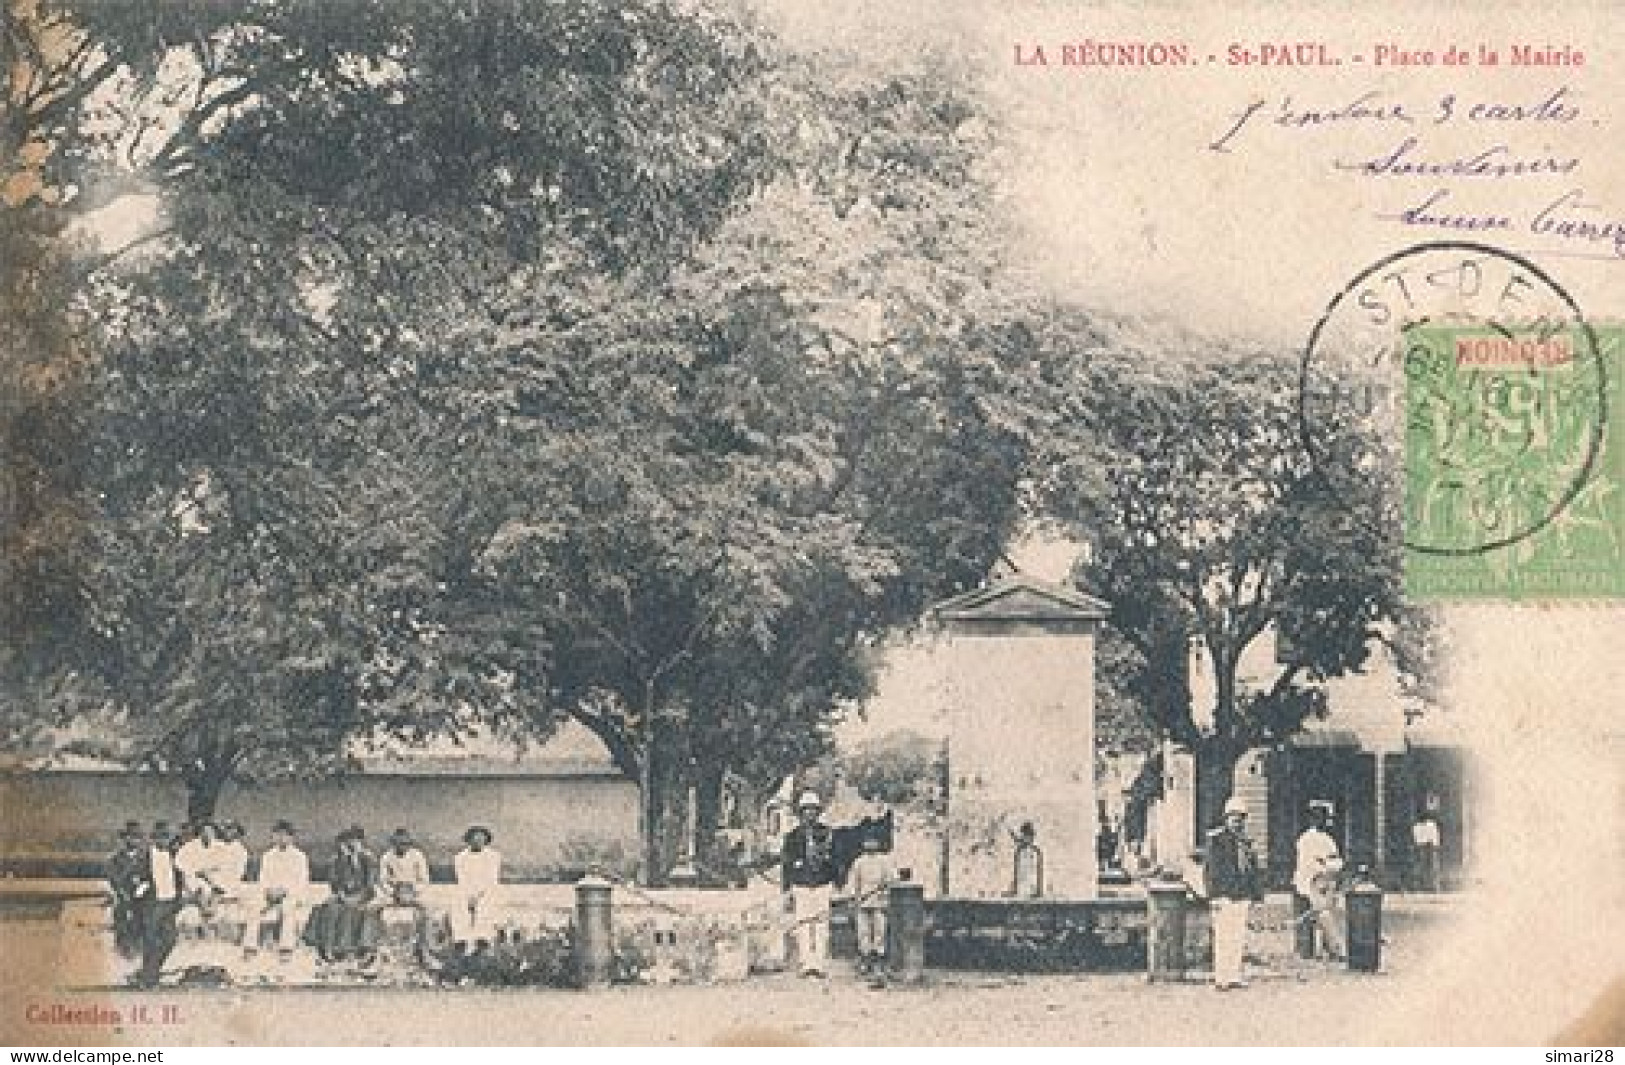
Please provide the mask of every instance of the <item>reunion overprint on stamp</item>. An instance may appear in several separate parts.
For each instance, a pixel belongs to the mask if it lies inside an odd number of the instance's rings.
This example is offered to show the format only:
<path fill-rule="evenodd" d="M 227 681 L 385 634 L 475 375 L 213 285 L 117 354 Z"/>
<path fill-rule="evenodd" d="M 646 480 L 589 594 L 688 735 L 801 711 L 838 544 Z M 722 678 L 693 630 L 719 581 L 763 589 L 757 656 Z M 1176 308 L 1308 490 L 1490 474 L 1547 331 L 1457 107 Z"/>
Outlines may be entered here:
<path fill-rule="evenodd" d="M 1625 594 L 1625 545 L 1621 545 L 1622 514 L 1619 381 L 1625 329 L 1618 325 L 1557 328 L 1427 324 L 1406 330 L 1405 469 L 1406 589 L 1418 598 L 1525 600 L 1611 598 Z"/>
<path fill-rule="evenodd" d="M 1328 478 L 1376 478 L 1393 507 L 1350 512 L 1351 520 L 1372 522 L 1383 536 L 1403 538 L 1405 593 L 1417 600 L 1503 601 L 1604 600 L 1625 596 L 1625 565 L 1619 436 L 1622 326 L 1593 323 L 1551 273 L 1524 256 L 1483 244 L 1443 240 L 1400 249 L 1363 269 L 1332 300 L 1311 333 L 1303 361 L 1301 411 L 1305 446 Z M 1333 484 L 1335 495 L 1359 499 L 1358 485 Z M 1353 445 L 1360 457 L 1340 462 L 1333 457 Z"/>

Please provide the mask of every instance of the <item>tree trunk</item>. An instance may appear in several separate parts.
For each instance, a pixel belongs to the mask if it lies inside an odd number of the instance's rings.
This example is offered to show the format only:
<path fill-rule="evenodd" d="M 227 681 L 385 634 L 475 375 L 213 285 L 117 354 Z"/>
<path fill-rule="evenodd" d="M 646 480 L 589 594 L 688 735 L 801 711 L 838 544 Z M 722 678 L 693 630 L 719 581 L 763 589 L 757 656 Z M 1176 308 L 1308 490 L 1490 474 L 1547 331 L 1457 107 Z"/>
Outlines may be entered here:
<path fill-rule="evenodd" d="M 699 766 L 696 783 L 696 839 L 694 843 L 697 861 L 701 868 L 715 872 L 726 869 L 725 856 L 718 851 L 718 832 L 722 827 L 722 808 L 724 767 L 712 763 Z"/>
<path fill-rule="evenodd" d="M 210 766 L 196 772 L 186 774 L 185 781 L 187 788 L 187 820 L 194 824 L 215 819 L 219 798 L 230 772 L 229 768 Z"/>
<path fill-rule="evenodd" d="M 1237 693 L 1236 674 L 1239 654 L 1220 641 L 1210 640 L 1215 685 L 1214 732 L 1201 738 L 1194 746 L 1196 761 L 1196 788 L 1195 803 L 1197 839 L 1221 822 L 1223 806 L 1233 791 L 1235 766 L 1244 748 L 1235 738 L 1240 725 L 1236 707 Z"/>
<path fill-rule="evenodd" d="M 663 765 L 653 723 L 650 720 L 639 780 L 640 798 L 640 816 L 639 823 L 641 858 L 639 865 L 639 883 L 645 887 L 656 887 L 663 878 L 660 843 L 660 834 L 662 806 L 659 782 Z"/>
<path fill-rule="evenodd" d="M 661 872 L 660 883 L 669 883 L 670 872 L 682 860 L 684 844 L 683 836 L 688 823 L 687 778 L 674 758 L 668 755 L 665 761 L 665 771 L 656 781 L 657 797 L 660 805 L 656 828 L 657 870 Z"/>
<path fill-rule="evenodd" d="M 670 725 L 654 713 L 652 698 L 645 712 L 645 720 L 649 722 L 640 778 L 641 883 L 645 886 L 662 886 L 676 858 L 677 835 L 672 826 L 682 824 L 681 807 L 676 801 L 683 784 L 681 751 L 675 748 Z"/>
<path fill-rule="evenodd" d="M 1203 740 L 1196 746 L 1196 810 L 1198 838 L 1221 822 L 1223 805 L 1233 792 L 1235 767 L 1244 749 L 1241 744 L 1227 737 L 1213 736 Z"/>

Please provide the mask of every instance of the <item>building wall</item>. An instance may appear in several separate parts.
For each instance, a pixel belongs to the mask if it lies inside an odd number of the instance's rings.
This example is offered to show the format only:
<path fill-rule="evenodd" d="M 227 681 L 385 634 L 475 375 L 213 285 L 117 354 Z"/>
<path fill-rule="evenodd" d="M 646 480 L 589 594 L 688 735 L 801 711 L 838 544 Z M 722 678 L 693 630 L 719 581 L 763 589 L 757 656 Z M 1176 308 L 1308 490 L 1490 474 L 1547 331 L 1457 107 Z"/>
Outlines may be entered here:
<path fill-rule="evenodd" d="M 1440 832 L 1440 864 L 1447 885 L 1458 884 L 1470 869 L 1472 857 L 1471 790 L 1470 762 L 1465 752 L 1459 748 L 1418 746 L 1406 753 L 1406 800 L 1395 804 L 1393 814 L 1399 845 L 1395 851 L 1397 863 L 1409 875 L 1414 873 L 1414 858 L 1410 841 L 1410 828 L 1419 814 L 1430 807 L 1437 818 Z"/>
<path fill-rule="evenodd" d="M 1374 757 L 1349 747 L 1313 747 L 1282 752 L 1270 762 L 1271 844 L 1268 851 L 1271 885 L 1283 889 L 1291 883 L 1297 836 L 1308 826 L 1308 804 L 1317 801 L 1331 802 L 1334 812 L 1333 835 L 1350 866 L 1375 866 L 1377 849 Z"/>
<path fill-rule="evenodd" d="M 1378 822 L 1376 756 L 1350 747 L 1323 747 L 1278 751 L 1269 759 L 1269 865 L 1272 884 L 1284 888 L 1290 881 L 1297 835 L 1306 827 L 1308 802 L 1319 799 L 1332 801 L 1337 811 L 1336 837 L 1350 864 L 1369 866 L 1383 888 L 1398 889 L 1414 886 L 1414 858 L 1410 841 L 1412 824 L 1421 810 L 1434 802 L 1441 833 L 1441 865 L 1447 884 L 1459 883 L 1467 863 L 1469 834 L 1466 762 L 1460 750 L 1449 748 L 1416 748 L 1383 756 L 1381 826 Z"/>
<path fill-rule="evenodd" d="M 599 862 L 625 873 L 636 851 L 638 806 L 636 785 L 622 777 L 610 774 L 494 776 L 366 774 L 315 781 L 227 786 L 217 816 L 239 820 L 248 828 L 250 849 L 257 854 L 267 843 L 271 823 L 283 817 L 293 822 L 319 871 L 330 859 L 334 834 L 353 823 L 363 827 L 376 848 L 396 826 L 411 829 L 429 859 L 436 879 L 450 878 L 450 862 L 468 825 L 480 822 L 493 830 L 509 879 L 549 879 L 576 874 L 587 862 Z M 114 834 L 125 820 L 184 820 L 186 792 L 177 780 L 136 773 L 47 771 L 3 774 L 0 784 L 0 867 L 15 875 L 88 875 L 113 846 Z"/>

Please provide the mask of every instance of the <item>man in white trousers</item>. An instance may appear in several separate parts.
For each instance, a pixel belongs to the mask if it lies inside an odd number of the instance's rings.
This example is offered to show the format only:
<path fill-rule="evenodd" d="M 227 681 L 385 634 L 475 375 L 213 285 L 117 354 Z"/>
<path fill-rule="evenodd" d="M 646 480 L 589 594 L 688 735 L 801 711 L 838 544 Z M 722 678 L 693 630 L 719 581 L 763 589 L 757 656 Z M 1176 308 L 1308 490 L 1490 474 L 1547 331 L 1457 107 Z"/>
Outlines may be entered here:
<path fill-rule="evenodd" d="M 1207 888 L 1211 905 L 1214 951 L 1214 987 L 1221 991 L 1247 986 L 1242 971 L 1250 911 L 1253 903 L 1262 900 L 1262 879 L 1260 865 L 1251 841 L 1246 834 L 1247 806 L 1241 799 L 1233 797 L 1225 802 L 1223 825 L 1209 833 L 1207 840 Z"/>
<path fill-rule="evenodd" d="M 805 791 L 798 801 L 799 824 L 786 835 L 781 858 L 781 885 L 787 913 L 791 916 L 801 976 L 821 976 L 827 975 L 829 951 L 829 918 L 831 897 L 836 874 L 833 830 L 821 820 L 822 804 L 815 792 Z"/>

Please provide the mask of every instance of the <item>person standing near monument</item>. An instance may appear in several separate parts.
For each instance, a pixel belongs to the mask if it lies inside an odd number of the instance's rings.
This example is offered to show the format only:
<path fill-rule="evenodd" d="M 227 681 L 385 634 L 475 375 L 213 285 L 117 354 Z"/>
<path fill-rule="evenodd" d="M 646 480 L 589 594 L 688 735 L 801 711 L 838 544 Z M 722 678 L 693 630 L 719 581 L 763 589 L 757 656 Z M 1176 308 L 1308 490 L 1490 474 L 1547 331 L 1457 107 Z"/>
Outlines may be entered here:
<path fill-rule="evenodd" d="M 1224 824 L 1208 833 L 1207 842 L 1206 878 L 1212 913 L 1215 988 L 1221 991 L 1248 986 L 1242 974 L 1248 922 L 1252 904 L 1263 897 L 1259 862 L 1251 841 L 1245 833 L 1247 806 L 1240 798 L 1232 797 L 1224 804 Z"/>
<path fill-rule="evenodd" d="M 799 798 L 797 809 L 799 822 L 785 837 L 781 858 L 781 886 L 786 914 L 791 914 L 801 976 L 824 976 L 827 971 L 829 946 L 828 937 L 832 886 L 836 878 L 833 830 L 822 821 L 822 803 L 816 793 L 806 790 Z"/>
<path fill-rule="evenodd" d="M 1102 815 L 1096 837 L 1097 871 L 1104 873 L 1117 867 L 1120 838 L 1119 832 L 1108 816 Z"/>
<path fill-rule="evenodd" d="M 879 974 L 886 955 L 889 889 L 896 877 L 890 855 L 881 851 L 881 841 L 871 834 L 863 838 L 863 851 L 854 862 L 847 878 L 856 918 L 857 941 L 860 972 L 870 975 Z"/>
<path fill-rule="evenodd" d="M 1412 841 L 1415 860 L 1415 877 L 1418 889 L 1425 892 L 1436 893 L 1440 890 L 1439 854 L 1441 837 L 1438 823 L 1434 814 L 1429 810 L 1419 815 L 1412 827 Z"/>
<path fill-rule="evenodd" d="M 1337 843 L 1330 833 L 1333 819 L 1331 803 L 1316 801 L 1309 806 L 1310 826 L 1301 833 L 1296 843 L 1293 888 L 1302 901 L 1303 914 L 1299 919 L 1313 923 L 1319 934 L 1320 946 L 1332 960 L 1342 960 L 1347 954 L 1338 905 L 1340 898 L 1338 887 L 1344 863 Z"/>

